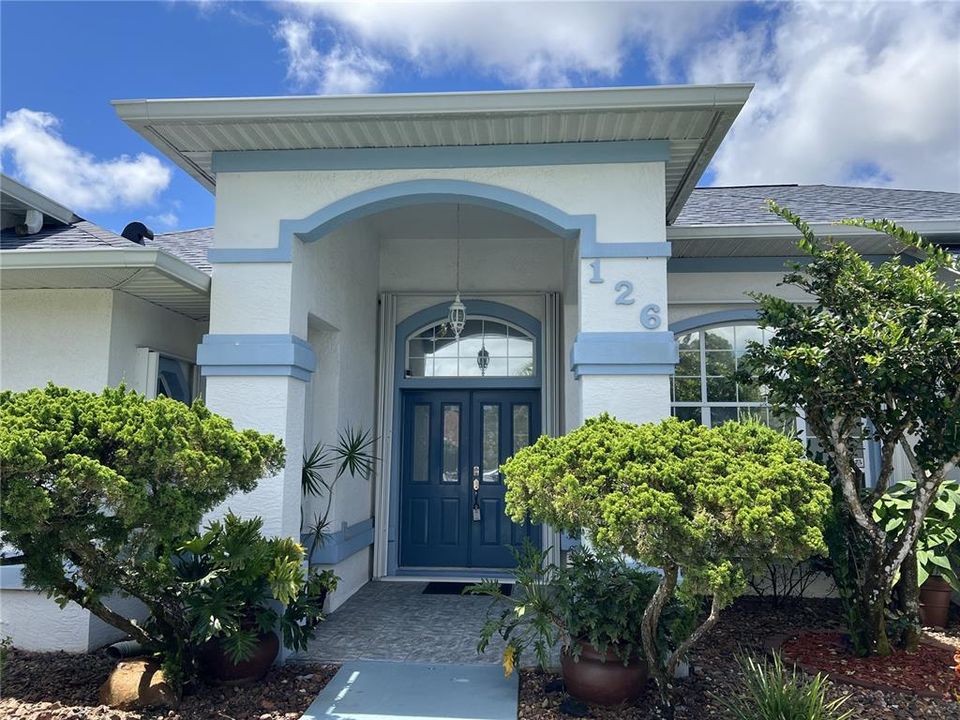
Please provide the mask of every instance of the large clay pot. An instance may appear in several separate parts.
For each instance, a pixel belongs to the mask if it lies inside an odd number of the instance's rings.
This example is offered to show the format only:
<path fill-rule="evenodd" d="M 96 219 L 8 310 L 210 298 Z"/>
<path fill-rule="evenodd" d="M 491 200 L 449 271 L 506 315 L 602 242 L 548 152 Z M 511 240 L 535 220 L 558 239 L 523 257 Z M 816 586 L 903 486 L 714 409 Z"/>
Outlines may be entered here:
<path fill-rule="evenodd" d="M 952 593 L 952 589 L 948 583 L 938 576 L 931 576 L 920 586 L 920 611 L 921 623 L 925 626 L 946 627 L 948 619 Z"/>
<path fill-rule="evenodd" d="M 209 679 L 221 684 L 234 685 L 252 682 L 262 679 L 272 665 L 279 652 L 279 639 L 273 631 L 259 635 L 257 648 L 251 657 L 239 663 L 232 663 L 218 639 L 210 640 L 203 649 L 203 664 Z"/>
<path fill-rule="evenodd" d="M 632 659 L 626 667 L 611 648 L 603 655 L 587 642 L 580 642 L 581 654 L 577 661 L 566 651 L 561 654 L 561 668 L 566 689 L 571 696 L 586 703 L 607 706 L 617 706 L 636 701 L 641 695 L 649 676 L 646 661 L 640 658 Z"/>

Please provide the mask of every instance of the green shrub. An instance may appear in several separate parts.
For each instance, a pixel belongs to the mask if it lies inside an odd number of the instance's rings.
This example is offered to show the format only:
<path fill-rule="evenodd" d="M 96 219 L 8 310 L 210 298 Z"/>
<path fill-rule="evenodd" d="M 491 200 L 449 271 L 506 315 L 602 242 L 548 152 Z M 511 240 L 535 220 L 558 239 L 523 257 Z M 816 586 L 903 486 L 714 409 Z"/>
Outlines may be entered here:
<path fill-rule="evenodd" d="M 852 711 L 840 712 L 848 697 L 831 700 L 827 698 L 827 679 L 821 674 L 808 678 L 795 668 L 787 671 L 780 656 L 775 654 L 771 661 L 765 660 L 759 661 L 747 655 L 738 658 L 742 679 L 742 691 L 722 702 L 735 720 L 846 720 L 852 716 Z"/>
<path fill-rule="evenodd" d="M 191 407 L 165 397 L 149 400 L 122 387 L 91 393 L 48 385 L 45 389 L 0 393 L 0 504 L 3 518 L 2 539 L 24 553 L 24 583 L 55 598 L 62 606 L 71 600 L 151 649 L 163 653 L 170 679 L 176 682 L 192 669 L 191 627 L 180 603 L 169 602 L 176 578 L 170 557 L 195 534 L 203 515 L 234 493 L 252 491 L 260 477 L 277 472 L 283 465 L 285 451 L 280 440 L 249 430 L 236 430 L 230 421 L 212 413 L 198 400 Z M 149 624 L 135 623 L 110 608 L 107 600 L 114 592 L 141 600 L 152 614 Z"/>
<path fill-rule="evenodd" d="M 651 673 L 660 685 L 662 702 L 667 704 L 676 667 L 692 645 L 716 623 L 720 610 L 745 589 L 748 579 L 765 561 L 799 559 L 825 551 L 822 525 L 831 501 L 826 469 L 807 459 L 802 444 L 758 423 L 729 422 L 713 429 L 673 418 L 641 426 L 619 421 L 605 414 L 560 438 L 541 437 L 535 444 L 520 451 L 502 467 L 507 487 L 507 512 L 514 521 L 546 522 L 563 530 L 587 530 L 596 548 L 625 554 L 649 566 L 663 569 L 663 576 L 643 615 L 642 638 Z M 681 572 L 685 596 L 711 596 L 711 608 L 706 620 L 664 659 L 656 649 L 662 611 L 675 596 Z"/>
<path fill-rule="evenodd" d="M 328 592 L 336 588 L 337 578 L 330 570 L 307 575 L 304 569 L 305 552 L 303 547 L 290 538 L 265 538 L 261 535 L 262 519 L 242 519 L 229 512 L 224 520 L 210 523 L 205 533 L 184 544 L 174 563 L 182 600 L 192 629 L 192 637 L 197 646 L 218 637 L 231 660 L 239 662 L 248 658 L 256 650 L 258 633 L 269 632 L 279 625 L 285 646 L 297 650 L 304 650 L 321 620 L 324 600 Z"/>
<path fill-rule="evenodd" d="M 546 562 L 547 551 L 542 552 L 527 541 L 517 554 L 517 566 L 513 571 L 515 582 L 513 593 L 508 597 L 504 596 L 497 581 L 487 581 L 469 589 L 471 593 L 492 596 L 498 601 L 491 606 L 492 613 L 482 630 L 477 652 L 484 652 L 493 636 L 498 634 L 505 642 L 503 663 L 506 674 L 510 674 L 526 649 L 532 646 L 540 666 L 545 669 L 549 666 L 551 648 L 560 643 L 575 659 L 581 655 L 581 642 L 592 644 L 601 654 L 611 650 L 625 665 L 632 659 L 643 656 L 641 637 L 641 618 L 658 585 L 659 574 L 629 564 L 623 557 L 609 552 L 595 553 L 579 548 L 571 552 L 566 565 L 561 567 Z M 673 602 L 666 611 L 660 643 L 662 650 L 674 646 L 688 629 L 686 620 L 690 615 L 680 603 Z"/>

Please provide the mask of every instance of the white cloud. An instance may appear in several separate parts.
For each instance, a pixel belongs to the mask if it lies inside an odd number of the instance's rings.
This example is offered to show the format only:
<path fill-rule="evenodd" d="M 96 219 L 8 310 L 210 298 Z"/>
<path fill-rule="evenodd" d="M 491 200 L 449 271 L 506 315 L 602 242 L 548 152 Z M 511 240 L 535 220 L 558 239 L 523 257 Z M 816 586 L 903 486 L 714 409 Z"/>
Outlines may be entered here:
<path fill-rule="evenodd" d="M 401 64 L 409 64 L 422 76 L 439 76 L 466 67 L 513 87 L 563 86 L 616 79 L 638 39 L 642 39 L 646 60 L 657 77 L 665 80 L 670 71 L 670 60 L 693 36 L 711 27 L 730 11 L 730 3 L 482 2 L 414 3 L 397 1 L 389 2 L 305 2 L 281 5 L 285 19 L 280 25 L 294 31 L 291 21 L 304 25 L 314 21 L 330 29 L 336 38 L 329 54 L 350 58 L 353 49 L 365 59 L 392 56 Z M 304 33 L 298 29 L 294 42 L 301 51 L 291 52 L 291 39 L 284 33 L 291 77 L 298 78 L 305 66 L 316 76 L 321 54 L 311 46 L 316 56 L 303 46 Z M 382 80 L 388 68 L 378 68 L 376 72 L 361 72 L 372 84 Z"/>
<path fill-rule="evenodd" d="M 643 63 L 649 76 L 662 83 L 755 82 L 757 88 L 711 166 L 716 184 L 743 184 L 787 182 L 889 185 L 922 189 L 960 190 L 960 4 L 924 2 L 820 2 L 774 3 L 749 6 L 714 2 L 562 2 L 413 3 L 395 2 L 308 2 L 279 4 L 290 80 L 322 92 L 363 92 L 382 88 L 391 76 L 409 72 L 424 77 L 452 78 L 464 73 L 488 78 L 510 87 L 569 86 L 624 82 L 625 69 Z"/>
<path fill-rule="evenodd" d="M 375 89 L 381 78 L 390 68 L 389 64 L 355 46 L 345 45 L 335 42 L 322 54 L 314 45 L 315 24 L 311 21 L 283 18 L 277 29 L 277 37 L 283 41 L 288 63 L 288 77 L 300 88 L 308 88 L 322 94 L 364 93 Z"/>
<path fill-rule="evenodd" d="M 749 102 L 713 162 L 716 184 L 801 183 L 840 183 L 960 191 L 960 6 L 928 3 L 805 3 L 784 5 L 771 24 L 733 34 L 700 47 L 688 66 L 688 80 L 699 83 L 753 81 L 757 84 Z"/>
<path fill-rule="evenodd" d="M 65 141 L 59 132 L 60 120 L 49 113 L 22 108 L 7 113 L 0 126 L 0 157 L 10 153 L 15 169 L 12 173 L 36 190 L 77 211 L 110 210 L 154 202 L 171 181 L 171 171 L 155 157 L 141 153 L 134 157 L 125 155 L 107 160 L 100 160 Z"/>
<path fill-rule="evenodd" d="M 175 212 L 171 211 L 161 213 L 147 216 L 146 221 L 152 229 L 170 230 L 176 228 L 179 223 L 179 217 Z"/>

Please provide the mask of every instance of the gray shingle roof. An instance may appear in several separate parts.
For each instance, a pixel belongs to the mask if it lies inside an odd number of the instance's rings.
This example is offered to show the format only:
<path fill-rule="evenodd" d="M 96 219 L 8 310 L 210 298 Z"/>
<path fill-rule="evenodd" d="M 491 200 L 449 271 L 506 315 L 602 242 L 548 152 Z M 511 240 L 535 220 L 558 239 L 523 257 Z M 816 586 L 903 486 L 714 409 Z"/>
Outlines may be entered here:
<path fill-rule="evenodd" d="M 698 188 L 693 190 L 674 226 L 759 224 L 783 222 L 766 209 L 766 199 L 773 199 L 810 222 L 828 222 L 850 217 L 883 218 L 901 222 L 954 219 L 960 224 L 960 193 L 819 185 L 773 185 L 769 186 L 717 187 Z"/>
<path fill-rule="evenodd" d="M 14 230 L 5 230 L 0 233 L 0 250 L 65 249 L 82 249 L 115 247 L 129 249 L 133 243 L 120 235 L 84 220 L 80 220 L 70 225 L 46 225 L 37 233 L 25 236 L 18 236 Z"/>
<path fill-rule="evenodd" d="M 214 231 L 211 227 L 160 234 L 156 234 L 154 240 L 145 240 L 146 247 L 158 247 L 176 257 L 208 274 L 212 274 L 212 268 L 207 259 L 207 251 L 212 246 Z"/>
<path fill-rule="evenodd" d="M 11 229 L 0 232 L 0 250 L 55 250 L 115 248 L 129 250 L 138 248 L 136 244 L 120 235 L 83 219 L 68 226 L 45 226 L 36 234 L 21 237 Z M 213 270 L 207 260 L 207 251 L 212 244 L 213 228 L 200 228 L 193 230 L 157 234 L 154 240 L 145 240 L 145 248 L 157 248 L 210 275 Z"/>

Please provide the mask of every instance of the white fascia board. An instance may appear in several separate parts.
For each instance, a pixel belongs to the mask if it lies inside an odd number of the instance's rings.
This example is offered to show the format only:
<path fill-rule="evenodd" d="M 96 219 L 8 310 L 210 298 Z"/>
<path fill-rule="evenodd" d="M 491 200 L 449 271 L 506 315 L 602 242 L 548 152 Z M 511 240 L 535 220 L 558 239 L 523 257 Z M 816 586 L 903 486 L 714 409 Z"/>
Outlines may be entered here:
<path fill-rule="evenodd" d="M 161 123 L 165 121 L 285 119 L 301 117 L 432 116 L 507 113 L 562 112 L 645 109 L 724 108 L 736 109 L 745 104 L 753 84 L 720 84 L 585 89 L 355 95 L 115 100 L 111 101 L 119 117 L 129 123 Z"/>
<path fill-rule="evenodd" d="M 713 240 L 755 238 L 767 238 L 774 239 L 799 237 L 800 233 L 794 226 L 785 222 L 781 223 L 760 224 L 676 226 L 668 226 L 666 230 L 667 240 Z M 960 218 L 953 220 L 910 221 L 899 223 L 902 227 L 919 233 L 924 236 L 949 235 L 960 235 Z M 811 228 L 817 235 L 837 237 L 866 237 L 879 234 L 872 230 L 829 222 L 810 223 Z"/>
<path fill-rule="evenodd" d="M 80 220 L 81 218 L 68 208 L 46 196 L 24 185 L 6 174 L 0 174 L 0 192 L 9 196 L 25 206 L 35 209 L 47 216 L 68 225 Z"/>
<path fill-rule="evenodd" d="M 160 250 L 149 248 L 127 250 L 106 248 L 100 249 L 65 250 L 56 249 L 44 250 L 11 250 L 0 252 L 0 271 L 58 269 L 115 268 L 138 269 L 154 269 L 182 285 L 205 295 L 209 295 L 211 279 L 208 275 L 177 258 Z"/>

